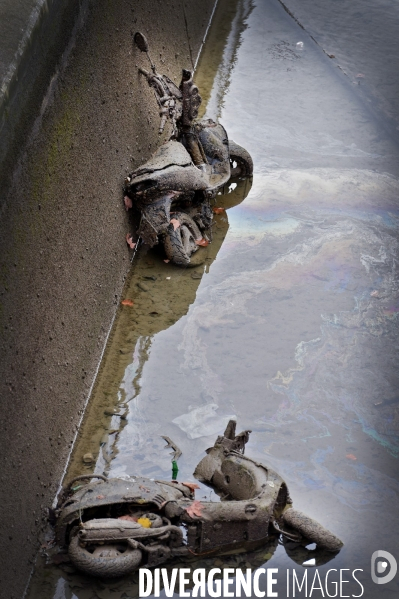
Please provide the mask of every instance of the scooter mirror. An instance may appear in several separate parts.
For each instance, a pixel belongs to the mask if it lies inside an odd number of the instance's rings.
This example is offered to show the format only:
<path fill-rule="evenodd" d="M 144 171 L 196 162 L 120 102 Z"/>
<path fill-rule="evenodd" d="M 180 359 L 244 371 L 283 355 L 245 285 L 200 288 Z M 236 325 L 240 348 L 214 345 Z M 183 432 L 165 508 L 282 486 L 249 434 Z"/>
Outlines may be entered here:
<path fill-rule="evenodd" d="M 148 52 L 149 48 L 148 42 L 145 36 L 140 32 L 136 32 L 134 36 L 134 41 L 138 48 L 143 52 Z"/>

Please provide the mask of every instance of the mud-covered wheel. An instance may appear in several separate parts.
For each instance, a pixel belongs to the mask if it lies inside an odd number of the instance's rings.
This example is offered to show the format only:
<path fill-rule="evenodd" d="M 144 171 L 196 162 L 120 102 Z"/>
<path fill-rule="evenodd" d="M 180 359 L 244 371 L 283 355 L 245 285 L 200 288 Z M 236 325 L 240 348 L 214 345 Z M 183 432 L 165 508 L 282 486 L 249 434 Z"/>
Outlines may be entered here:
<path fill-rule="evenodd" d="M 164 246 L 167 257 L 171 262 L 180 266 L 189 266 L 191 255 L 200 248 L 195 242 L 203 238 L 200 230 L 194 220 L 188 215 L 184 213 L 173 213 L 173 219 L 179 221 L 180 225 L 175 229 L 172 223 L 170 225 L 164 239 Z"/>
<path fill-rule="evenodd" d="M 231 177 L 247 177 L 253 175 L 253 162 L 249 152 L 239 145 L 229 139 L 229 151 L 231 170 Z"/>
<path fill-rule="evenodd" d="M 337 552 L 342 548 L 343 544 L 341 540 L 317 522 L 299 511 L 290 508 L 283 513 L 282 518 L 283 521 L 289 528 L 294 530 L 310 541 L 314 543 L 319 547 L 332 552 Z"/>
<path fill-rule="evenodd" d="M 68 550 L 71 561 L 78 570 L 90 575 L 102 578 L 114 578 L 126 575 L 132 572 L 138 568 L 142 559 L 142 552 L 138 549 L 133 549 L 129 545 L 121 543 L 116 543 L 103 545 L 95 544 L 87 544 L 85 548 L 80 542 L 79 537 L 76 535 L 71 538 Z"/>

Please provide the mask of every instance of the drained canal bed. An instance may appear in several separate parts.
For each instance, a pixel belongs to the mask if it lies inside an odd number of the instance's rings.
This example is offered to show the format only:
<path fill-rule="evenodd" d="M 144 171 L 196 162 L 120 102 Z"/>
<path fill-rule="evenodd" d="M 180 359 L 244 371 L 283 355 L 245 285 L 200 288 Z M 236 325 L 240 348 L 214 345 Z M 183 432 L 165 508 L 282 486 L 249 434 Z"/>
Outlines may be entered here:
<path fill-rule="evenodd" d="M 322 52 L 276 2 L 254 4 L 240 0 L 230 4 L 228 13 L 221 3 L 195 75 L 203 95 L 205 116 L 220 119 L 232 139 L 249 149 L 255 164 L 254 181 L 233 180 L 217 198 L 213 243 L 196 254 L 196 267 L 183 269 L 165 263 L 162 251 L 138 250 L 132 268 L 121 305 L 79 437 L 65 479 L 91 472 L 117 478 L 132 474 L 169 480 L 172 460 L 160 435 L 168 435 L 181 449 L 179 480 L 191 480 L 194 467 L 233 416 L 241 429 L 253 430 L 246 453 L 276 470 L 286 480 L 295 506 L 331 529 L 346 543 L 334 561 L 318 568 L 323 580 L 328 569 L 347 569 L 343 596 L 360 596 L 361 588 L 350 576 L 355 568 L 368 599 L 377 595 L 370 577 L 370 555 L 379 548 L 398 554 L 398 371 L 397 367 L 399 292 L 398 264 L 398 150 Z M 55 567 L 40 558 L 28 595 L 29 599 L 120 599 L 138 596 L 137 575 L 108 583 L 77 574 L 68 562 Z M 259 554 L 196 562 L 193 566 L 258 567 L 265 563 L 278 570 L 278 596 L 286 596 L 285 576 L 288 568 L 303 576 L 303 567 L 290 560 L 282 547 L 268 546 Z M 398 586 L 395 580 L 383 586 L 383 597 L 397 597 Z M 217 499 L 204 486 L 197 493 L 197 498 Z M 324 596 L 316 589 L 311 596 Z"/>

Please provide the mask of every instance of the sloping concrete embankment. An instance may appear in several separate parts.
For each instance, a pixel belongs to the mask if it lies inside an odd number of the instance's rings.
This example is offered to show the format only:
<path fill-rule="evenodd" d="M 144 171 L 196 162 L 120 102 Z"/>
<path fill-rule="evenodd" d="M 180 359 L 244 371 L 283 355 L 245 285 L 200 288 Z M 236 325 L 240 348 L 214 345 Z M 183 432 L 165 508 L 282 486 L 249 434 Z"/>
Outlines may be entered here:
<path fill-rule="evenodd" d="M 158 111 L 153 93 L 137 71 L 136 64 L 146 65 L 145 56 L 132 47 L 132 31 L 141 30 L 148 36 L 154 61 L 172 78 L 179 79 L 182 67 L 189 67 L 196 58 L 212 13 L 214 0 L 195 1 L 155 0 L 90 0 L 73 44 L 69 38 L 69 55 L 49 87 L 51 68 L 35 89 L 36 102 L 40 91 L 45 99 L 41 108 L 33 100 L 28 121 L 16 122 L 14 131 L 18 144 L 2 178 L 2 209 L 0 225 L 0 358 L 1 412 L 0 563 L 0 598 L 21 598 L 29 577 L 48 507 L 52 504 L 94 377 L 130 264 L 124 237 L 130 226 L 122 205 L 122 185 L 126 172 L 146 160 L 158 144 Z"/>
<path fill-rule="evenodd" d="M 79 14 L 82 0 L 2 0 L 0 8 L 0 180 L 6 184 L 10 179 L 28 130 L 43 99 L 43 93 L 56 69 L 71 36 L 71 32 Z"/>

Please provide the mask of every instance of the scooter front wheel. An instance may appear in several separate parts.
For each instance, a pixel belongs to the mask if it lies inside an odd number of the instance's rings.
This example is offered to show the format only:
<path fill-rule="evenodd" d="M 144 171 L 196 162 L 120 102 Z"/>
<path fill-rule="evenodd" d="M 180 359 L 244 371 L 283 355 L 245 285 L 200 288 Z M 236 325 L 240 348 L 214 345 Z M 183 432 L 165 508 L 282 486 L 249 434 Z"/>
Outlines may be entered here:
<path fill-rule="evenodd" d="M 248 151 L 241 146 L 237 144 L 233 141 L 229 140 L 229 154 L 231 166 L 231 177 L 247 177 L 253 175 L 253 161 Z"/>
<path fill-rule="evenodd" d="M 289 527 L 310 541 L 316 543 L 317 546 L 331 552 L 336 552 L 340 550 L 343 545 L 342 541 L 327 529 L 325 528 L 316 521 L 297 510 L 290 508 L 285 511 L 282 515 L 283 522 Z"/>
<path fill-rule="evenodd" d="M 193 253 L 200 249 L 196 242 L 203 237 L 197 225 L 191 217 L 184 213 L 174 213 L 172 219 L 181 223 L 176 229 L 173 224 L 169 225 L 168 231 L 165 235 L 164 240 L 164 248 L 168 259 L 175 264 L 181 266 L 188 266 Z"/>

